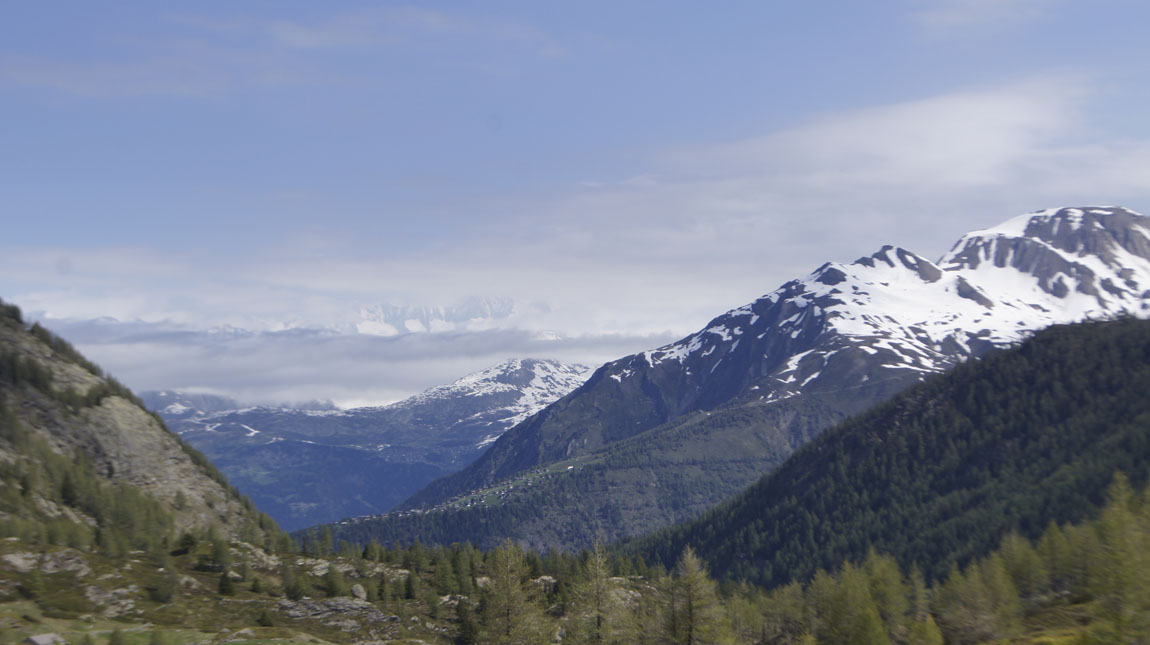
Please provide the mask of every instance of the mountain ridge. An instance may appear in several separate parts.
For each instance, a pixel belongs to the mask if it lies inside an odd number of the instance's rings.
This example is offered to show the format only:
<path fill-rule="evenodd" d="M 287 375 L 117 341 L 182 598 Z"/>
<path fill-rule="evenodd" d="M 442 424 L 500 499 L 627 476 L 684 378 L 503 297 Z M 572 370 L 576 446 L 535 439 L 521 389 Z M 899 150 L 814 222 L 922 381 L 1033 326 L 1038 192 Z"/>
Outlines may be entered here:
<path fill-rule="evenodd" d="M 671 562 L 687 543 L 703 554 L 716 574 L 770 586 L 811 579 L 816 570 L 845 561 L 861 561 L 870 547 L 896 557 L 907 571 L 914 565 L 930 578 L 943 579 L 951 568 L 988 553 L 1011 530 L 1035 540 L 1051 523 L 1080 522 L 1101 506 L 1116 472 L 1126 472 L 1136 488 L 1145 485 L 1150 457 L 1150 406 L 1143 394 L 1150 381 L 1150 321 L 1130 318 L 1051 326 L 1014 348 L 998 350 L 917 386 L 819 436 L 742 493 L 693 521 L 633 540 L 625 549 L 652 562 Z"/>
<path fill-rule="evenodd" d="M 507 428 L 578 385 L 586 371 L 585 367 L 541 359 L 511 359 L 392 404 L 339 410 L 296 409 L 261 406 L 196 413 L 193 399 L 175 394 L 144 393 L 144 399 L 150 400 L 179 435 L 206 453 L 247 494 L 286 528 L 296 528 L 353 515 L 385 511 L 430 480 L 466 465 Z M 225 405 L 226 399 L 204 399 L 212 405 Z"/>
<path fill-rule="evenodd" d="M 827 262 L 803 279 L 792 280 L 753 302 L 720 315 L 701 330 L 673 343 L 612 361 L 599 368 L 583 386 L 509 432 L 469 468 L 429 486 L 403 503 L 405 509 L 431 505 L 546 462 L 587 454 L 693 411 L 707 411 L 741 397 L 772 401 L 812 392 L 843 392 L 875 380 L 889 380 L 894 391 L 995 347 L 1007 346 L 1050 324 L 1125 313 L 1144 316 L 1150 307 L 1150 225 L 1143 216 L 1122 207 L 1085 207 L 1038 210 L 991 228 L 967 233 L 936 263 L 892 244 L 850 263 Z"/>

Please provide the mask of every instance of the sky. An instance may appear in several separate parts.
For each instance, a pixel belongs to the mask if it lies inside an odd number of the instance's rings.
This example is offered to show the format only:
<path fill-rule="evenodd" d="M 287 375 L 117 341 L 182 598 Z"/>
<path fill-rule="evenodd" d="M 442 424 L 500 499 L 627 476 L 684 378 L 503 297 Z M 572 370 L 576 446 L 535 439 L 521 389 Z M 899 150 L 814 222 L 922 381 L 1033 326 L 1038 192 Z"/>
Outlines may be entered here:
<path fill-rule="evenodd" d="M 849 262 L 889 242 L 935 259 L 963 234 L 1036 209 L 1065 205 L 1119 205 L 1150 213 L 1150 76 L 1149 5 L 1139 0 L 942 0 L 679 2 L 273 2 L 3 3 L 0 17 L 0 297 L 64 336 L 131 388 L 217 392 L 255 403 L 331 400 L 344 407 L 393 401 L 512 357 L 552 358 L 593 365 L 675 340 L 828 261 Z"/>

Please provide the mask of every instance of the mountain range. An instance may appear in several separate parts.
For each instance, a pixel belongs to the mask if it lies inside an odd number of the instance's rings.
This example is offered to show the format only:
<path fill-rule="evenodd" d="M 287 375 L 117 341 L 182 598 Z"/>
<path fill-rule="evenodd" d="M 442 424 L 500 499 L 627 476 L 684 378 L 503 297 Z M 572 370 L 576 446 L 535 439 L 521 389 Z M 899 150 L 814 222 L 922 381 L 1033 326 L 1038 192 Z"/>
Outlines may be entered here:
<path fill-rule="evenodd" d="M 1121 315 L 1146 316 L 1150 301 L 1150 225 L 1145 217 L 1121 207 L 1084 207 L 1040 210 L 964 236 L 936 262 L 891 245 L 849 264 L 830 262 L 751 303 L 718 316 L 703 329 L 675 343 L 606 363 L 576 390 L 504 434 L 484 455 L 458 473 L 433 482 L 399 507 L 406 512 L 356 521 L 356 534 L 411 540 L 416 534 L 450 540 L 458 538 L 448 526 L 492 526 L 490 534 L 469 537 L 481 544 L 501 532 L 537 546 L 583 546 L 595 539 L 634 535 L 692 517 L 746 486 L 830 424 L 881 401 L 923 379 L 997 347 L 1009 347 L 1050 324 Z"/>
<path fill-rule="evenodd" d="M 670 566 L 688 544 L 707 556 L 711 570 L 721 577 L 747 580 L 768 587 L 810 579 L 819 567 L 830 570 L 845 561 L 861 562 L 871 548 L 896 557 L 905 572 L 916 566 L 927 578 L 944 579 L 949 571 L 993 550 L 1010 531 L 1035 540 L 1052 524 L 1084 521 L 1103 505 L 1116 472 L 1125 473 L 1136 491 L 1147 485 L 1150 446 L 1150 321 L 1129 318 L 1049 327 L 1015 348 L 993 351 L 910 389 L 822 434 L 744 492 L 690 522 L 637 539 L 626 548 L 646 560 Z"/>
<path fill-rule="evenodd" d="M 304 408 L 243 407 L 227 397 L 154 391 L 140 396 L 182 438 L 208 455 L 235 485 L 286 528 L 294 529 L 355 515 L 384 512 L 434 478 L 456 471 L 473 460 L 505 431 L 581 384 L 589 369 L 548 360 L 512 359 L 390 405 L 339 410 L 319 404 Z"/>
<path fill-rule="evenodd" d="M 549 462 L 548 434 L 535 433 L 535 465 L 434 506 L 338 524 L 294 544 L 199 452 L 165 429 L 134 395 L 61 339 L 0 302 L 0 537 L 0 625 L 20 638 L 49 631 L 114 640 L 150 629 L 157 640 L 294 638 L 348 641 L 494 642 L 508 588 L 541 636 L 517 640 L 536 643 L 562 631 L 576 642 L 598 584 L 617 611 L 602 616 L 624 643 L 647 635 L 679 643 L 683 620 L 705 612 L 718 640 L 785 642 L 914 642 L 1065 641 L 1117 642 L 1150 635 L 1143 566 L 1147 560 L 1145 466 L 1150 457 L 1150 322 L 1145 321 L 1147 225 L 1129 210 L 1096 208 L 1050 211 L 967 236 L 933 268 L 890 247 L 851 265 L 824 265 L 782 299 L 777 291 L 675 344 L 637 355 L 653 368 L 676 362 L 693 373 L 720 349 L 732 360 L 760 317 L 771 315 L 784 327 L 802 317 L 771 311 L 787 299 L 802 300 L 831 341 L 858 322 L 872 331 L 856 340 L 866 357 L 889 352 L 910 364 L 901 368 L 888 356 L 851 388 L 833 390 L 832 352 L 812 371 L 773 368 L 776 390 L 755 379 L 724 400 L 705 378 L 697 384 L 712 393 L 654 410 L 670 419 L 638 433 L 614 428 L 607 415 L 627 409 L 626 390 L 615 400 L 594 400 L 606 381 L 625 386 L 642 365 L 613 362 L 566 396 L 532 415 L 532 405 L 493 405 L 519 424 L 489 445 L 503 446 L 526 428 L 561 428 L 564 414 L 600 412 L 599 424 Z M 446 542 L 451 533 L 483 543 L 497 537 L 562 547 L 633 533 L 684 514 L 766 462 L 770 472 L 749 489 L 690 521 L 606 552 L 529 554 L 510 542 L 483 555 L 464 542 L 445 548 L 384 548 L 367 540 L 410 530 L 427 542 Z M 972 329 L 920 322 L 919 348 L 897 336 L 899 319 L 833 302 L 871 303 L 899 282 L 909 311 L 940 311 L 968 323 L 958 304 L 908 279 L 873 280 L 899 266 L 987 310 L 1011 310 L 1004 318 L 980 316 Z M 523 401 L 523 388 L 545 381 L 536 370 L 513 364 L 409 400 L 413 424 L 440 411 L 450 392 Z M 214 415 L 250 413 L 227 399 L 166 393 L 153 402 L 192 425 Z M 316 433 L 338 447 L 360 449 L 369 429 L 333 424 Z M 924 380 L 843 423 L 832 420 L 899 384 L 887 372 Z M 242 422 L 243 437 L 273 445 L 294 441 Z M 734 583 L 720 599 L 706 569 L 728 580 L 758 582 L 774 591 Z M 1027 330 L 1057 316 L 1106 320 Z M 331 409 L 296 410 L 300 420 L 342 416 Z M 829 389 L 786 389 L 800 379 Z M 664 381 L 638 390 L 653 401 Z M 490 436 L 476 433 L 468 445 L 475 452 Z M 923 347 L 953 358 L 926 361 Z M 799 354 L 819 352 L 818 337 Z"/>

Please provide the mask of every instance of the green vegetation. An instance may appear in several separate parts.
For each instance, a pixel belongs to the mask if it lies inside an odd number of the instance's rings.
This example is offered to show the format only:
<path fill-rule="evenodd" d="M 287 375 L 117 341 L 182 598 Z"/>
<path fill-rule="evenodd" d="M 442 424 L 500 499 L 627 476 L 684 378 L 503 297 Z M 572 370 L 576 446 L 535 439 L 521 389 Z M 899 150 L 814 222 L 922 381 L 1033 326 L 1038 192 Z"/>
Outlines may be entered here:
<path fill-rule="evenodd" d="M 599 644 L 806 643 L 1150 643 L 1150 494 L 1145 467 L 1150 456 L 1150 322 L 1124 320 L 1052 329 L 1021 346 L 966 365 L 818 438 L 744 495 L 687 525 L 614 549 L 534 551 L 508 540 L 485 552 L 466 542 L 429 546 L 417 539 L 408 546 L 350 541 L 346 527 L 311 529 L 294 544 L 248 503 L 241 528 L 212 523 L 176 530 L 186 497 L 163 502 L 97 471 L 82 450 L 66 456 L 26 422 L 25 401 L 64 403 L 43 366 L 11 351 L 0 372 L 0 604 L 0 644 L 51 631 L 73 642 L 172 645 L 205 642 L 309 642 L 544 643 Z M 640 449 L 591 455 L 541 470 L 510 493 L 528 499 L 546 484 L 602 475 L 595 467 L 615 459 L 670 459 L 655 441 Z M 702 415 L 682 421 L 680 432 L 710 432 L 717 426 Z M 20 323 L 18 311 L 0 306 L 1 324 Z M 641 434 L 618 445 L 649 440 Z"/>
<path fill-rule="evenodd" d="M 894 558 L 872 550 L 863 559 L 816 571 L 808 583 L 793 581 L 769 591 L 744 583 L 716 583 L 693 550 L 685 549 L 670 572 L 616 557 L 600 547 L 578 554 L 532 552 L 508 541 L 485 554 L 466 544 L 441 547 L 388 548 L 376 543 L 342 557 L 282 553 L 269 560 L 235 542 L 230 547 L 252 578 L 262 580 L 262 591 L 221 583 L 236 576 L 204 571 L 197 564 L 213 550 L 206 534 L 188 554 L 114 559 L 96 552 L 51 546 L 35 553 L 39 566 L 22 573 L 3 568 L 28 553 L 23 542 L 0 541 L 0 573 L 16 583 L 16 592 L 0 592 L 0 622 L 14 638 L 54 630 L 77 642 L 86 634 L 103 644 L 117 628 L 128 643 L 145 645 L 157 631 L 170 642 L 315 638 L 330 641 L 419 639 L 429 643 L 549 643 L 559 633 L 564 643 L 661 645 L 695 643 L 863 644 L 1020 643 L 1138 643 L 1150 640 L 1150 582 L 1144 574 L 1150 562 L 1150 488 L 1137 493 L 1120 473 L 1107 492 L 1107 502 L 1096 519 L 1079 525 L 1049 525 L 1036 542 L 1011 533 L 992 551 L 930 585 L 917 569 L 902 570 Z M 183 580 L 175 597 L 162 603 L 130 589 L 171 573 Z M 130 602 L 131 612 L 114 620 L 98 617 L 107 606 L 89 599 L 103 595 Z M 294 577 L 308 592 L 297 599 L 286 593 Z M 79 560 L 91 571 L 80 573 Z"/>
<path fill-rule="evenodd" d="M 0 461 L 0 537 L 16 537 L 33 544 L 66 545 L 81 549 L 93 546 L 110 555 L 122 555 L 133 549 L 152 552 L 165 545 L 174 529 L 171 515 L 165 505 L 131 487 L 112 484 L 95 472 L 82 453 L 71 459 L 56 453 L 44 439 L 26 432 L 0 399 L 0 445 L 6 444 L 23 456 L 20 460 Z M 72 509 L 95 522 L 84 522 L 76 514 L 45 518 L 40 507 L 45 501 L 61 507 Z"/>
<path fill-rule="evenodd" d="M 361 544 L 373 539 L 386 543 L 421 541 L 438 545 L 469 540 L 483 548 L 493 548 L 508 536 L 536 548 L 584 549 L 598 540 L 610 541 L 641 534 L 693 518 L 751 485 L 763 472 L 781 464 L 795 449 L 812 438 L 814 432 L 842 418 L 843 413 L 816 394 L 799 400 L 765 404 L 757 400 L 709 412 L 692 413 L 632 437 L 622 439 L 597 452 L 543 465 L 426 510 L 402 511 L 332 525 L 338 538 Z"/>
<path fill-rule="evenodd" d="M 1127 319 L 1050 328 L 1017 348 L 993 353 L 935 378 L 820 436 L 742 495 L 686 525 L 657 533 L 629 545 L 628 552 L 668 566 L 688 544 L 697 549 L 719 576 L 775 587 L 797 580 L 811 580 L 817 569 L 862 559 L 871 547 L 894 557 L 904 569 L 918 566 L 928 579 L 943 579 L 949 571 L 989 552 L 1012 530 L 1033 539 L 1051 522 L 1080 521 L 1094 514 L 1104 501 L 1106 488 L 1115 471 L 1129 472 L 1137 487 L 1146 483 L 1150 449 L 1150 322 Z"/>

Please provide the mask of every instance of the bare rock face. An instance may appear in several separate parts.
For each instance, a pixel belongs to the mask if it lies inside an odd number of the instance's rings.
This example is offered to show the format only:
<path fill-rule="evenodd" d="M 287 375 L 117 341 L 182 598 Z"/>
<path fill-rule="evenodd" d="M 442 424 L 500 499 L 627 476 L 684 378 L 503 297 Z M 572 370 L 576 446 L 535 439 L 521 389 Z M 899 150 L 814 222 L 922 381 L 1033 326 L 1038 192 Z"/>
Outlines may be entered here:
<path fill-rule="evenodd" d="M 352 597 L 358 600 L 365 601 L 367 600 L 367 594 L 365 588 L 360 584 L 357 583 L 352 585 L 350 590 Z"/>
<path fill-rule="evenodd" d="M 0 352 L 39 366 L 51 376 L 47 387 L 18 386 L 0 381 L 0 399 L 26 430 L 45 439 L 56 452 L 70 458 L 82 457 L 90 462 L 95 470 L 112 481 L 137 487 L 150 496 L 167 503 L 178 528 L 204 527 L 215 522 L 234 534 L 241 526 L 244 510 L 239 500 L 202 465 L 197 464 L 178 438 L 138 404 L 124 389 L 79 363 L 75 357 L 54 348 L 12 318 L 0 319 Z M 43 507 L 40 511 L 51 517 L 69 514 L 71 509 Z M 58 394 L 71 392 L 84 402 L 67 405 Z M 0 460 L 14 459 L 0 444 Z M 84 400 L 85 395 L 100 391 L 105 395 Z"/>
<path fill-rule="evenodd" d="M 82 578 L 90 574 L 91 570 L 86 559 L 77 551 L 69 549 L 46 554 L 27 552 L 19 552 L 7 554 L 0 560 L 20 573 L 28 573 L 34 569 L 38 569 L 44 574 L 71 573 L 78 578 Z"/>
<path fill-rule="evenodd" d="M 89 585 L 85 587 L 85 597 L 91 602 L 99 607 L 103 616 L 111 618 L 128 614 L 134 612 L 136 607 L 134 599 L 139 596 L 140 588 L 134 584 L 127 587 L 107 590 L 95 585 Z"/>
<path fill-rule="evenodd" d="M 355 633 L 359 638 L 380 639 L 394 638 L 399 632 L 399 616 L 385 614 L 366 601 L 354 598 L 335 598 L 319 601 L 306 598 L 298 601 L 282 600 L 275 606 L 278 612 L 290 618 L 298 620 L 313 620 L 348 633 Z"/>

